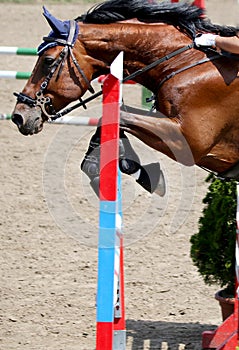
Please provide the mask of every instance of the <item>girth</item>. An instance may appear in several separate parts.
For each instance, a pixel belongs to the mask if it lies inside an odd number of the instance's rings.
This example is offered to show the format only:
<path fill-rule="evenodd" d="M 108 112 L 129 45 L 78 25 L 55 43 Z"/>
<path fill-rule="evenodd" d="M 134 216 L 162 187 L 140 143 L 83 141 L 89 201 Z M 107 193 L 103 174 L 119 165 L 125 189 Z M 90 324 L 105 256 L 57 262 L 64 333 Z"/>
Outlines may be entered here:
<path fill-rule="evenodd" d="M 225 180 L 234 180 L 239 181 L 239 161 L 229 169 L 221 173 L 219 173 L 218 172 L 217 177 Z"/>

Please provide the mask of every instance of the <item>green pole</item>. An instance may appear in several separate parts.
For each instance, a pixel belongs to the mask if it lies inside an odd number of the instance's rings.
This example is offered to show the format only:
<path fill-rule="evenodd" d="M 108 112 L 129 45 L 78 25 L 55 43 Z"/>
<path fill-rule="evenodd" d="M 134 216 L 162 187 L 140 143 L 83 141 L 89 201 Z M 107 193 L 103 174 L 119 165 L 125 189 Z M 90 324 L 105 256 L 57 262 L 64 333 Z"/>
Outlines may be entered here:
<path fill-rule="evenodd" d="M 37 49 L 35 48 L 18 48 L 16 52 L 18 56 L 19 55 L 37 55 Z"/>
<path fill-rule="evenodd" d="M 17 72 L 16 75 L 16 79 L 29 79 L 31 75 L 31 73 L 29 72 Z"/>
<path fill-rule="evenodd" d="M 142 107 L 149 110 L 152 108 L 153 103 L 151 102 L 146 102 L 146 99 L 151 97 L 153 93 L 151 91 L 144 87 L 142 87 L 142 99 L 141 104 L 142 102 Z"/>

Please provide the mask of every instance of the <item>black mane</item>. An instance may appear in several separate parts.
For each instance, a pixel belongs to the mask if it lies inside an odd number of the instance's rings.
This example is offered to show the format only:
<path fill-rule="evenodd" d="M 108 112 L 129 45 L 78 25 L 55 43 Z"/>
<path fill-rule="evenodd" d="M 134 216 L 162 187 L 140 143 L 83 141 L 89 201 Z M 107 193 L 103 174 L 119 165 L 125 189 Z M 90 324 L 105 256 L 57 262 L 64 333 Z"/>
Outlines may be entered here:
<path fill-rule="evenodd" d="M 110 0 L 95 6 L 84 15 L 80 16 L 75 20 L 85 23 L 90 23 L 107 24 L 126 20 L 135 19 L 135 18 L 142 22 L 151 23 L 166 23 L 174 26 L 192 38 L 194 38 L 197 33 L 209 32 L 225 36 L 235 36 L 239 29 L 234 27 L 215 25 L 211 23 L 209 19 L 201 17 L 203 10 L 186 2 L 182 3 L 172 3 L 168 1 L 164 1 L 159 3 L 155 2 L 151 3 L 147 0 Z"/>

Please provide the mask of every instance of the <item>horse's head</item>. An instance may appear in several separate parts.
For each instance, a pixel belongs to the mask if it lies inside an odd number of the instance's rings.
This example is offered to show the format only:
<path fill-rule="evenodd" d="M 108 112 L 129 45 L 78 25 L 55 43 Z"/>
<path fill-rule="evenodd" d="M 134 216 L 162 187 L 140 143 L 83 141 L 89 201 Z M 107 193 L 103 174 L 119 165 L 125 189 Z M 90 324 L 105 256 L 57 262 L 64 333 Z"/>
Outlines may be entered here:
<path fill-rule="evenodd" d="M 40 132 L 45 121 L 57 115 L 56 113 L 73 101 L 79 99 L 88 89 L 92 90 L 90 83 L 93 73 L 93 67 L 87 59 L 85 50 L 82 44 L 77 40 L 78 34 L 78 24 L 74 21 L 67 21 L 63 22 L 55 18 L 44 8 L 44 15 L 51 26 L 52 30 L 48 36 L 44 38 L 44 42 L 39 46 L 38 51 L 39 57 L 31 75 L 23 90 L 20 94 L 16 94 L 17 98 L 17 103 L 13 112 L 12 120 L 18 127 L 20 132 L 25 135 L 30 135 Z"/>

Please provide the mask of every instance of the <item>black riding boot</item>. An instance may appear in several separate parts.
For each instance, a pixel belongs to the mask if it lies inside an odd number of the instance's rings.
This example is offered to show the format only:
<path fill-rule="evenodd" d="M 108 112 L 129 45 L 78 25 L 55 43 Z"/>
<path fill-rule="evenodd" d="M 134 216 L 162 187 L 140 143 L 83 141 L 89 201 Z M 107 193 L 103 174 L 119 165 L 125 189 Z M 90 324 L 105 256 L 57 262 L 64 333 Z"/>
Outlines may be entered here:
<path fill-rule="evenodd" d="M 89 147 L 81 164 L 81 170 L 91 179 L 90 184 L 93 189 L 97 195 L 98 197 L 99 195 L 99 184 L 100 162 L 100 139 L 101 127 L 97 127 L 95 134 L 92 137 L 90 141 Z"/>

